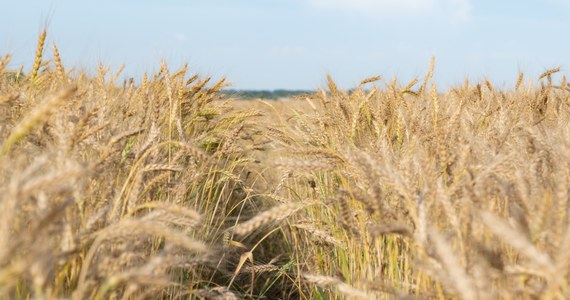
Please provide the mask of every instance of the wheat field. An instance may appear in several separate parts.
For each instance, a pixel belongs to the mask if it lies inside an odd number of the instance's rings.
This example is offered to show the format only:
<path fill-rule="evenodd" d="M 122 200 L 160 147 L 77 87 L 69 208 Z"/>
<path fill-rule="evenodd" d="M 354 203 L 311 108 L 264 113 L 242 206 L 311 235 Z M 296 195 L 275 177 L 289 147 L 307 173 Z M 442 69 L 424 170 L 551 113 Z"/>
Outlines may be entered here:
<path fill-rule="evenodd" d="M 329 76 L 327 88 L 285 101 L 238 101 L 220 92 L 229 85 L 226 80 L 194 75 L 187 67 L 172 71 L 164 61 L 159 71 L 134 81 L 121 79 L 122 67 L 100 65 L 96 76 L 65 68 L 56 45 L 45 46 L 46 32 L 40 35 L 32 71 L 9 70 L 10 56 L 0 57 L 0 297 L 6 299 L 481 299 L 570 299 L 569 269 L 570 265 L 570 87 L 565 78 L 553 81 L 560 69 L 548 70 L 537 78 L 527 78 L 521 72 L 513 89 L 498 89 L 490 81 L 470 82 L 442 91 L 432 79 L 437 67 L 433 59 L 425 75 L 408 83 L 379 77 L 365 79 L 351 91 L 340 90 Z"/>

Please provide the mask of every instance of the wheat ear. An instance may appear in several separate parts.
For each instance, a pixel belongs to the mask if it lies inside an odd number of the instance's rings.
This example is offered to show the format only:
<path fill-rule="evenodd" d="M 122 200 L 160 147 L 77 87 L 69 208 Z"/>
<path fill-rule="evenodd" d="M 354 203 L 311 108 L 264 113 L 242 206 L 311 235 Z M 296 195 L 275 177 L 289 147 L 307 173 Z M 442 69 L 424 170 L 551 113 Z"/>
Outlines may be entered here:
<path fill-rule="evenodd" d="M 286 218 L 296 212 L 300 209 L 306 205 L 295 202 L 291 203 L 286 203 L 286 204 L 274 207 L 259 214 L 244 223 L 235 226 L 233 231 L 236 235 L 240 236 L 248 234 L 265 225 L 273 222 L 282 220 Z"/>
<path fill-rule="evenodd" d="M 0 157 L 6 154 L 10 150 L 12 146 L 28 134 L 33 128 L 47 120 L 49 117 L 64 100 L 72 96 L 77 89 L 75 86 L 64 90 L 41 105 L 35 109 L 25 118 L 18 124 L 15 127 L 13 131 L 3 144 L 2 149 L 0 153 Z"/>
<path fill-rule="evenodd" d="M 40 35 L 38 39 L 38 43 L 36 49 L 34 64 L 31 73 L 31 80 L 32 84 L 33 84 L 37 76 L 39 69 L 41 65 L 46 36 L 47 34 L 46 30 L 43 30 Z"/>

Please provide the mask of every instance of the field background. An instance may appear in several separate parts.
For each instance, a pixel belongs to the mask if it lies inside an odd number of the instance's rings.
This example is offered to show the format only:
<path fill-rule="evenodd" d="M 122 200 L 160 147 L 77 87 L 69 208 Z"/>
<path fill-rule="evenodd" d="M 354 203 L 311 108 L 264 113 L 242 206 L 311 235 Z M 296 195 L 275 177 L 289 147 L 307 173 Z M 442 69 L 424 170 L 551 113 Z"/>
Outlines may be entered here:
<path fill-rule="evenodd" d="M 497 89 L 490 81 L 470 82 L 442 91 L 432 79 L 437 65 L 433 59 L 425 75 L 408 83 L 384 77 L 368 78 L 349 91 L 339 90 L 331 77 L 326 88 L 280 101 L 235 100 L 225 91 L 227 81 L 196 75 L 186 68 L 171 71 L 164 61 L 159 72 L 145 75 L 138 84 L 121 78 L 121 67 L 100 65 L 97 77 L 64 68 L 56 45 L 46 52 L 45 31 L 39 38 L 34 66 L 28 74 L 6 69 L 11 56 L 0 59 L 0 293 L 3 298 L 33 299 L 338 299 L 449 298 L 472 299 L 560 299 L 569 298 L 570 235 L 568 213 L 570 198 L 570 88 L 564 77 L 553 81 L 559 69 L 550 70 L 536 78 L 526 78 L 521 72 L 513 90 Z"/>

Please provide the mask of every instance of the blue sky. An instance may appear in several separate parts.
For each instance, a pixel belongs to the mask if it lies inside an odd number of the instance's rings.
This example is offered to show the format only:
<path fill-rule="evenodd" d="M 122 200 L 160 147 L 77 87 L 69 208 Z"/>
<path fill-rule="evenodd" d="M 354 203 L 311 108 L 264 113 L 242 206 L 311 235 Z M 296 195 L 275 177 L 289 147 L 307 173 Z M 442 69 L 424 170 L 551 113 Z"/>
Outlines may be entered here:
<path fill-rule="evenodd" d="M 340 86 L 350 89 L 366 76 L 381 75 L 388 81 L 395 76 L 406 82 L 425 73 L 432 55 L 437 59 L 436 79 L 439 84 L 446 87 L 461 83 L 467 78 L 477 80 L 488 78 L 500 86 L 511 87 L 519 70 L 530 76 L 535 76 L 550 68 L 560 66 L 565 74 L 570 65 L 570 0 L 521 1 L 461 0 L 227 0 L 194 1 L 190 0 L 151 1 L 147 0 L 95 1 L 0 0 L 0 55 L 10 54 L 14 56 L 12 67 L 23 64 L 28 70 L 32 64 L 38 32 L 48 24 L 48 47 L 46 53 L 51 56 L 51 44 L 56 42 L 66 66 L 81 68 L 93 73 L 99 61 L 117 70 L 121 64 L 126 63 L 125 75 L 139 78 L 144 71 L 156 72 L 163 57 L 173 71 L 187 62 L 193 72 L 216 77 L 227 76 L 237 89 L 311 89 L 324 85 L 326 74 L 331 74 Z"/>

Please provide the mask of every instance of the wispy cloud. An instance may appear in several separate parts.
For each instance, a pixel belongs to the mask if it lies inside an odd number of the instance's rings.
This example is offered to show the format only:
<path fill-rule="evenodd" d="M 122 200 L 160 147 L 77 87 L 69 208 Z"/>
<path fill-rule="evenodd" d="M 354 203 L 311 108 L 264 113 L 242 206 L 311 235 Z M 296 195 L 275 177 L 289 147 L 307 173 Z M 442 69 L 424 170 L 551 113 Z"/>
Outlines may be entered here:
<path fill-rule="evenodd" d="M 184 42 L 188 41 L 188 38 L 186 34 L 182 33 L 175 33 L 174 35 L 174 39 L 180 42 Z"/>
<path fill-rule="evenodd" d="M 373 17 L 375 16 L 388 17 L 390 16 L 399 17 L 407 15 L 410 16 L 443 17 L 449 20 L 462 21 L 469 19 L 471 8 L 471 0 L 307 0 L 315 7 L 320 8 L 333 9 L 353 12 Z"/>

